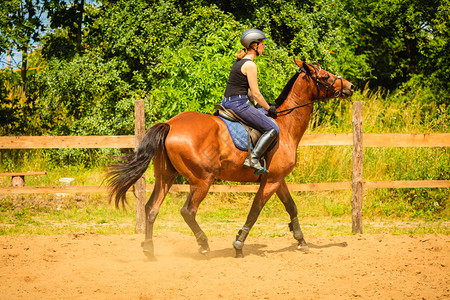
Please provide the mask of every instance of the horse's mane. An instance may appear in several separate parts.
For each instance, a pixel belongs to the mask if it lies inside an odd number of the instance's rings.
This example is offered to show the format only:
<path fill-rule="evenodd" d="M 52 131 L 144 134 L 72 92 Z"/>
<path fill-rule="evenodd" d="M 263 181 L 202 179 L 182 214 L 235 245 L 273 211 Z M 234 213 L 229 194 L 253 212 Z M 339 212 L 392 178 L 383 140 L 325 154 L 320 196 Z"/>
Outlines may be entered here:
<path fill-rule="evenodd" d="M 295 73 L 283 89 L 281 93 L 278 97 L 275 102 L 277 108 L 283 104 L 292 88 L 296 80 L 300 74 L 300 72 Z"/>
<path fill-rule="evenodd" d="M 292 88 L 296 80 L 300 74 L 302 72 L 297 72 L 297 73 L 293 75 L 291 79 L 288 82 L 283 89 L 281 93 L 278 97 L 275 102 L 277 108 L 283 104 Z M 316 73 L 319 73 L 321 66 L 317 63 L 313 63 L 309 66 L 311 66 L 315 69 Z M 305 72 L 307 75 L 311 76 L 311 75 L 308 69 L 303 69 L 303 67 L 301 71 Z"/>

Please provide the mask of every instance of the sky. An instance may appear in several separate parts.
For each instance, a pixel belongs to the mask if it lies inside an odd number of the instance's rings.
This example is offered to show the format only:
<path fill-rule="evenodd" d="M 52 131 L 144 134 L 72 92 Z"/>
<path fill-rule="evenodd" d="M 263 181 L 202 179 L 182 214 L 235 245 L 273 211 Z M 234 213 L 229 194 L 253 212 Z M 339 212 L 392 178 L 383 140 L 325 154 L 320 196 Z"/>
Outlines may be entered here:
<path fill-rule="evenodd" d="M 18 69 L 20 68 L 20 64 L 22 59 L 22 57 L 21 53 L 15 52 L 13 52 L 13 54 L 11 58 L 11 67 L 13 70 Z M 0 56 L 0 69 L 4 69 L 7 68 L 7 55 L 4 53 L 3 52 Z"/>

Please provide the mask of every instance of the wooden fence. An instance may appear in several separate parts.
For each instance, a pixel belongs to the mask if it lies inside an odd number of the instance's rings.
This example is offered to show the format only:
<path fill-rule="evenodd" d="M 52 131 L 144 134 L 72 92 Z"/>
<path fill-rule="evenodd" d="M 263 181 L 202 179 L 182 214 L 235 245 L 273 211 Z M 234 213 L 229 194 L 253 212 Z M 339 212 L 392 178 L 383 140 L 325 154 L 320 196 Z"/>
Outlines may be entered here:
<path fill-rule="evenodd" d="M 363 148 L 370 147 L 450 147 L 450 133 L 391 134 L 369 133 L 362 133 L 362 102 L 354 102 L 353 119 L 353 133 L 329 134 L 316 134 L 304 135 L 299 146 L 353 146 L 353 174 L 351 182 L 292 184 L 288 185 L 290 191 L 319 191 L 353 189 L 352 202 L 352 232 L 357 233 L 362 233 L 362 198 L 364 189 L 385 188 L 450 188 L 450 180 L 424 181 L 363 181 Z M 135 135 L 131 136 L 0 136 L 0 149 L 26 149 L 59 148 L 136 148 L 145 133 L 144 101 L 135 101 Z M 26 187 L 0 187 L 0 194 L 53 193 L 104 193 L 108 191 L 105 186 L 56 186 Z M 143 177 L 135 186 L 136 200 L 136 232 L 144 232 L 144 207 L 146 199 L 146 192 L 153 191 L 153 185 L 146 185 Z M 209 192 L 246 192 L 253 193 L 257 191 L 259 185 L 213 185 Z M 170 192 L 189 192 L 189 185 L 173 185 Z"/>

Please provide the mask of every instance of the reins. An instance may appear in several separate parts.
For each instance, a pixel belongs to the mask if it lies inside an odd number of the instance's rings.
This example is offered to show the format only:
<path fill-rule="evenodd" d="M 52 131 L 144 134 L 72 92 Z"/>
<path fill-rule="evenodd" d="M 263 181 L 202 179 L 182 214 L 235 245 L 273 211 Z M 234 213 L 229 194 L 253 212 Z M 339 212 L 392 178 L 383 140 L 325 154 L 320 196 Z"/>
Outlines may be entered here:
<path fill-rule="evenodd" d="M 294 110 L 314 103 L 333 98 L 339 97 L 342 93 L 343 86 L 342 77 L 337 75 L 336 76 L 332 84 L 328 85 L 327 85 L 321 81 L 316 77 L 313 76 L 303 68 L 301 68 L 300 72 L 303 72 L 315 81 L 317 89 L 318 89 L 318 96 L 320 96 L 320 89 L 319 84 L 325 87 L 326 89 L 326 95 L 325 97 L 313 100 L 307 103 L 283 110 L 279 111 L 277 111 L 278 116 L 284 116 L 289 114 Z M 330 87 L 333 87 L 338 78 L 341 82 L 341 89 L 337 91 L 332 95 L 328 96 L 328 92 Z"/>

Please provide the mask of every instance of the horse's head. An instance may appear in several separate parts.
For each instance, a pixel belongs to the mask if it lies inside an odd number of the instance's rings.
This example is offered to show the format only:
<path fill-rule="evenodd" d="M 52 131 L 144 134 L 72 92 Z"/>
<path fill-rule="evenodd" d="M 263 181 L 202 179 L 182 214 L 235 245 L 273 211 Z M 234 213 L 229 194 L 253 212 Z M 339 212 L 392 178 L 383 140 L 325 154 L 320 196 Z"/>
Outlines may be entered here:
<path fill-rule="evenodd" d="M 314 81 L 317 87 L 318 93 L 317 98 L 337 98 L 339 97 L 344 98 L 348 97 L 352 95 L 354 91 L 354 87 L 352 83 L 341 77 L 333 74 L 323 69 L 318 65 L 313 64 L 313 65 L 306 64 L 305 62 L 295 59 L 295 63 Z"/>

